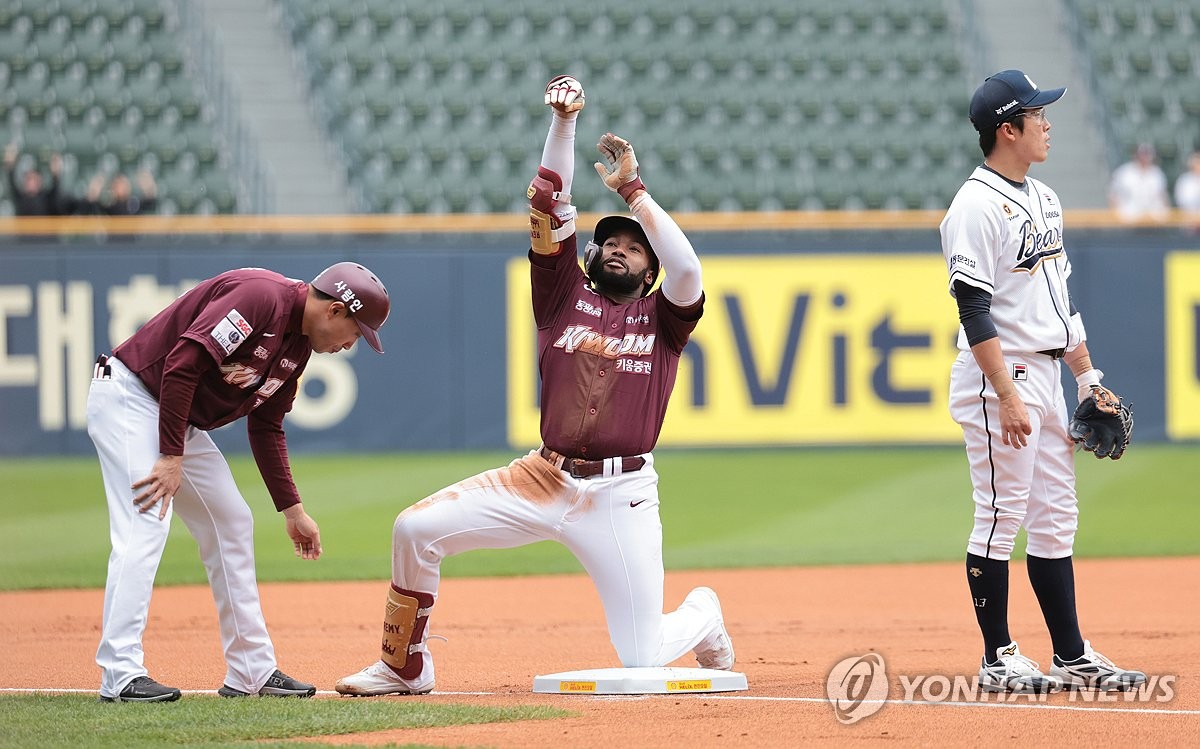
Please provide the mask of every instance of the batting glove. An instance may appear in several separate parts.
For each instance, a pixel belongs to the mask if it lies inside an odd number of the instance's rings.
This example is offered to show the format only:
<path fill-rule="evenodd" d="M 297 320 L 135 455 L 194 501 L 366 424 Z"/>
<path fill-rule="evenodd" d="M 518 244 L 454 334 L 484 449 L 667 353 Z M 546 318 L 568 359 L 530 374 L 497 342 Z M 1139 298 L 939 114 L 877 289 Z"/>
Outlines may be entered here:
<path fill-rule="evenodd" d="M 584 107 L 585 97 L 582 85 L 577 79 L 567 75 L 560 75 L 549 82 L 546 88 L 544 103 L 550 106 L 556 111 L 564 115 L 579 112 Z"/>
<path fill-rule="evenodd" d="M 611 133 L 605 133 L 596 146 L 608 165 L 596 161 L 594 168 L 608 189 L 618 193 L 628 203 L 631 195 L 638 190 L 645 190 L 645 186 L 640 178 L 639 167 L 633 148 L 627 141 Z"/>

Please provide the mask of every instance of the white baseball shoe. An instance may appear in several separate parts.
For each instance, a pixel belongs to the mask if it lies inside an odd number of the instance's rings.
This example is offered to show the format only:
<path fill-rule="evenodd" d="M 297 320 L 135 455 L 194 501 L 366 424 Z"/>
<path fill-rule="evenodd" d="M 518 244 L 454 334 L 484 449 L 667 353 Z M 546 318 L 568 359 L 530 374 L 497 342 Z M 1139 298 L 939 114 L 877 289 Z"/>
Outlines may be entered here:
<path fill-rule="evenodd" d="M 1121 669 L 1106 657 L 1092 649 L 1089 641 L 1084 640 L 1084 653 L 1080 658 L 1070 661 L 1064 661 L 1056 655 L 1052 656 L 1051 676 L 1059 678 L 1067 689 L 1075 690 L 1124 691 L 1137 688 L 1146 683 L 1146 674 L 1140 671 Z"/>
<path fill-rule="evenodd" d="M 691 591 L 685 599 L 706 600 L 715 611 L 717 625 L 714 631 L 698 644 L 694 649 L 698 665 L 703 669 L 731 670 L 735 662 L 735 655 L 731 639 L 723 623 L 723 614 L 717 593 L 707 587 L 697 587 Z"/>
<path fill-rule="evenodd" d="M 431 661 L 426 663 L 419 678 L 411 681 L 400 678 L 387 664 L 380 660 L 357 673 L 342 678 L 335 684 L 335 690 L 340 694 L 352 696 L 415 695 L 427 694 L 434 689 L 434 673 Z"/>
<path fill-rule="evenodd" d="M 995 692 L 1047 693 L 1058 691 L 1062 686 L 1061 681 L 1053 676 L 1048 676 L 1040 670 L 1039 664 L 1022 655 L 1015 640 L 1008 645 L 997 649 L 997 660 L 992 663 L 983 662 L 979 671 L 979 685 L 982 691 Z"/>

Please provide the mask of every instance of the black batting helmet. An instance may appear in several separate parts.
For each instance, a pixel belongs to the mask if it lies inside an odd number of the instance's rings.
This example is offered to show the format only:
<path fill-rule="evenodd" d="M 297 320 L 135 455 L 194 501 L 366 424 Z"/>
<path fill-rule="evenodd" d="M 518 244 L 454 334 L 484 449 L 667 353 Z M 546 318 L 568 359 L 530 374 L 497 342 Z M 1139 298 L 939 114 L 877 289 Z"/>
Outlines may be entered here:
<path fill-rule="evenodd" d="M 591 280 L 599 268 L 600 259 L 602 255 L 601 248 L 608 238 L 619 231 L 629 232 L 639 237 L 649 253 L 650 268 L 652 276 L 642 295 L 646 296 L 652 289 L 659 274 L 660 264 L 656 254 L 640 222 L 633 217 L 622 215 L 611 215 L 603 218 L 597 223 L 593 233 L 593 239 L 587 243 L 584 253 L 584 270 Z"/>

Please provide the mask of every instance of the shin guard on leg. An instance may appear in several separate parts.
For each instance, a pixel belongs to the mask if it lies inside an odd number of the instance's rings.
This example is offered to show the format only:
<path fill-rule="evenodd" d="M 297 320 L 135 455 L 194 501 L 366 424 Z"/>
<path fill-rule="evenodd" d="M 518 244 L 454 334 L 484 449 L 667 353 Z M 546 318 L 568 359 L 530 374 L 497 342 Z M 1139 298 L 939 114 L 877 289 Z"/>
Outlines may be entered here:
<path fill-rule="evenodd" d="M 420 676 L 423 664 L 423 644 L 426 626 L 435 599 L 432 594 L 402 589 L 392 584 L 389 590 L 384 619 L 381 660 L 396 672 L 402 679 L 413 680 Z"/>

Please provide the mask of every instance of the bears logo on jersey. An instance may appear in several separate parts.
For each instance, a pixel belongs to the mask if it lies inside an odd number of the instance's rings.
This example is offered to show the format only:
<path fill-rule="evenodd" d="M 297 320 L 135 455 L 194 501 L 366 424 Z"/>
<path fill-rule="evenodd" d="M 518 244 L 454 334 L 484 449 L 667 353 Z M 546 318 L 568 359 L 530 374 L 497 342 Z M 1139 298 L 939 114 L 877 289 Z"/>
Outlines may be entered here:
<path fill-rule="evenodd" d="M 1023 270 L 1031 274 L 1035 273 L 1038 267 L 1044 260 L 1060 256 L 1063 252 L 1062 230 L 1057 227 L 1050 228 L 1043 232 L 1038 232 L 1031 221 L 1027 221 L 1020 227 L 1021 245 L 1017 255 L 1017 263 L 1013 271 Z"/>

